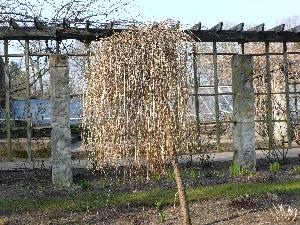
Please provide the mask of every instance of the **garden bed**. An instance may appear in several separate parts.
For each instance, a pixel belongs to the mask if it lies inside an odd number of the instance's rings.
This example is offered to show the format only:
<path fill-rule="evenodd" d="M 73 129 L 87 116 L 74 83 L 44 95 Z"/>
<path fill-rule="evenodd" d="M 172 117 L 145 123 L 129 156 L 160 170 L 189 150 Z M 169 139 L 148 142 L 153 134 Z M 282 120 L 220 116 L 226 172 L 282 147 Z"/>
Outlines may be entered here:
<path fill-rule="evenodd" d="M 159 224 L 161 219 L 165 220 L 163 224 L 180 224 L 179 217 L 178 196 L 176 196 L 176 186 L 171 169 L 165 176 L 152 175 L 149 180 L 134 174 L 130 179 L 125 179 L 120 170 L 117 174 L 112 170 L 107 172 L 105 176 L 101 173 L 94 173 L 85 169 L 74 169 L 74 185 L 66 189 L 61 189 L 51 186 L 51 170 L 37 170 L 0 171 L 0 224 Z M 258 160 L 256 174 L 234 176 L 229 172 L 230 162 L 215 162 L 204 168 L 198 164 L 188 165 L 182 165 L 182 175 L 187 188 L 188 197 L 193 224 L 300 224 L 299 215 L 296 221 L 287 223 L 285 219 L 278 220 L 273 204 L 277 206 L 281 204 L 290 206 L 300 212 L 300 173 L 297 169 L 300 164 L 299 158 L 289 158 L 287 164 L 281 166 L 279 170 L 270 171 L 268 160 Z M 158 210 L 158 205 L 162 206 Z"/>

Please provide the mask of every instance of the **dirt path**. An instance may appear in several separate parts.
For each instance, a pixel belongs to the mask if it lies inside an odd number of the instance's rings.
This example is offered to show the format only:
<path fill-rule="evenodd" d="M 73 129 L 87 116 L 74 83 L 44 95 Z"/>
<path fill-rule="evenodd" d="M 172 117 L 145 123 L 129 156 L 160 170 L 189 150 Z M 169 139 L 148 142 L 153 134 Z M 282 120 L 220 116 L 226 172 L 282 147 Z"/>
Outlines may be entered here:
<path fill-rule="evenodd" d="M 0 159 L 0 170 L 15 170 L 22 169 L 20 170 L 27 169 L 51 169 L 51 158 L 38 158 L 30 162 L 23 160 L 18 160 L 11 162 L 7 162 Z M 210 155 L 213 161 L 221 162 L 222 161 L 228 161 L 232 160 L 233 156 L 233 152 L 224 152 L 220 153 L 215 153 Z M 81 159 L 72 159 L 73 168 L 91 168 L 91 163 L 89 160 Z M 300 148 L 292 148 L 287 153 L 287 157 L 290 158 L 300 157 Z M 84 151 L 83 147 L 80 141 L 72 145 L 72 152 L 80 152 Z M 265 152 L 259 150 L 256 151 L 257 159 L 261 159 L 265 158 Z M 179 158 L 179 162 L 186 162 L 190 160 L 190 155 L 184 155 Z M 197 163 L 201 160 L 199 155 L 193 155 L 193 162 Z"/>

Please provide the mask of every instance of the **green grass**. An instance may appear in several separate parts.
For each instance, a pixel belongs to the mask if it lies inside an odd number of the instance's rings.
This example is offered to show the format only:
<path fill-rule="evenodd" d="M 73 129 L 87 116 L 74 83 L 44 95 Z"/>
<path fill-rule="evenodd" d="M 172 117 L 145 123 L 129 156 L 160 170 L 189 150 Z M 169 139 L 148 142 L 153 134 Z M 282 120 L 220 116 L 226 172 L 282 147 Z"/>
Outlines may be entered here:
<path fill-rule="evenodd" d="M 117 206 L 141 206 L 140 205 L 154 207 L 159 200 L 164 205 L 168 205 L 173 203 L 176 190 L 165 190 L 159 190 L 131 193 L 118 193 L 109 195 L 105 193 L 84 192 L 78 195 L 71 194 L 66 197 L 51 197 L 39 199 L 31 198 L 6 198 L 0 197 L 0 212 L 25 212 L 37 210 L 46 212 L 58 210 L 61 211 L 84 211 L 88 209 L 90 210 L 98 208 Z M 225 197 L 232 198 L 247 194 L 257 196 L 267 193 L 288 194 L 300 194 L 300 180 L 283 183 L 269 183 L 265 184 L 261 183 L 247 184 L 227 184 L 202 187 L 189 188 L 187 191 L 188 201 L 191 202 L 203 199 L 214 198 L 220 198 Z"/>

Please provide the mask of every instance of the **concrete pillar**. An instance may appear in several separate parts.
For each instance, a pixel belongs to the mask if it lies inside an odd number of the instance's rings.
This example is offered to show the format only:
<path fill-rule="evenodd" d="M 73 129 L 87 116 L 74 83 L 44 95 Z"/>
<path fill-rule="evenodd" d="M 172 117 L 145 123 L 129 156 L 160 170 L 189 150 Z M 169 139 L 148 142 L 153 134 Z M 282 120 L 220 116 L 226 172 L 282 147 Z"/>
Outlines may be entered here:
<path fill-rule="evenodd" d="M 254 108 L 255 104 L 254 99 L 253 76 L 253 63 L 251 55 L 234 55 L 232 58 L 232 80 L 233 102 L 233 132 L 234 154 L 234 162 L 239 165 L 247 171 L 250 172 L 250 170 L 255 170 L 256 163 L 255 142 L 255 113 Z"/>
<path fill-rule="evenodd" d="M 65 55 L 60 55 L 52 55 L 49 57 L 50 71 L 51 105 L 51 115 L 52 125 L 51 138 L 52 160 L 52 178 L 53 184 L 60 186 L 69 186 L 72 182 L 72 175 L 71 152 L 71 134 L 69 120 L 70 91 L 69 88 L 69 78 L 68 57 Z"/>

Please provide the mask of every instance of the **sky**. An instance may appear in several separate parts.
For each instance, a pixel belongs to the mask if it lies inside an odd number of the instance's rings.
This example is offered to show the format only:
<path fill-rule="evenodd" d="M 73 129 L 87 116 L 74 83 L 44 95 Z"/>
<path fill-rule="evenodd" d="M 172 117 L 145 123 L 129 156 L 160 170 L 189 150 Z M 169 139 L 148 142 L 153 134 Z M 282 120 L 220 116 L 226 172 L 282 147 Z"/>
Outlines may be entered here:
<path fill-rule="evenodd" d="M 138 5 L 137 10 L 141 12 L 141 16 L 147 20 L 156 21 L 164 20 L 169 18 L 181 21 L 184 24 L 189 24 L 193 25 L 201 21 L 203 26 L 209 28 L 217 24 L 222 21 L 232 24 L 236 24 L 244 22 L 246 26 L 252 26 L 265 23 L 267 29 L 268 29 L 280 24 L 284 18 L 299 16 L 300 18 L 300 0 L 286 0 L 282 1 L 276 0 L 210 0 L 203 1 L 199 0 L 135 0 L 136 4 Z"/>
<path fill-rule="evenodd" d="M 222 21 L 226 24 L 234 25 L 243 22 L 245 23 L 245 27 L 252 27 L 265 22 L 265 29 L 270 29 L 279 24 L 286 18 L 293 17 L 297 18 L 297 22 L 295 24 L 300 25 L 300 0 L 286 0 L 282 1 L 276 0 L 208 0 L 205 1 L 201 0 L 128 0 L 134 2 L 128 10 L 118 14 L 118 19 L 122 18 L 132 20 L 136 20 L 141 22 L 154 21 L 161 21 L 169 19 L 179 20 L 184 26 L 184 28 L 188 28 L 199 22 L 202 22 L 203 29 L 212 27 Z M 58 6 L 62 5 L 70 0 L 52 0 Z M 42 14 L 46 17 L 51 17 L 51 11 L 46 8 Z M 118 2 L 119 0 L 103 0 L 107 2 L 108 4 Z M 32 3 L 37 2 L 37 0 L 30 0 Z M 111 16 L 108 20 L 114 20 Z M 100 19 L 105 18 L 100 16 Z M 121 1 L 128 1 L 126 0 L 120 0 Z"/>
<path fill-rule="evenodd" d="M 107 19 L 129 19 L 142 22 L 153 21 L 162 21 L 168 19 L 178 20 L 184 25 L 189 25 L 191 26 L 201 21 L 204 27 L 208 28 L 212 27 L 220 22 L 224 22 L 226 24 L 236 24 L 244 22 L 246 27 L 253 26 L 263 23 L 265 23 L 267 30 L 281 23 L 283 19 L 298 16 L 298 21 L 300 25 L 300 0 L 217 0 L 136 0 L 99 0 L 101 6 L 109 8 L 109 6 L 119 2 L 131 2 L 130 7 L 119 11 L 116 14 L 116 18 L 113 14 Z M 61 6 L 70 1 L 71 0 L 50 0 L 57 6 Z M 43 12 L 42 15 L 46 17 L 51 17 L 51 11 L 46 7 Z M 43 2 L 43 0 L 27 0 L 34 3 Z M 86 0 L 88 3 L 90 0 Z M 102 16 L 104 20 L 106 18 Z"/>

